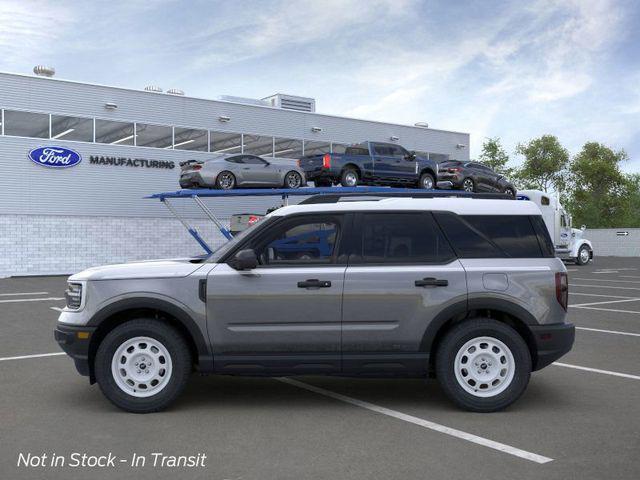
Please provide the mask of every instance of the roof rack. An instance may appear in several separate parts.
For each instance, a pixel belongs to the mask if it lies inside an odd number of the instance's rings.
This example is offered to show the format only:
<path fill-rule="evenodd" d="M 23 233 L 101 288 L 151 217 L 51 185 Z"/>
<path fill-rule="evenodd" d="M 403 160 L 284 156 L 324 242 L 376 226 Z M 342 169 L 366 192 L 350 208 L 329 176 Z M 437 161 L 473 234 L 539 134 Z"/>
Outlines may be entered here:
<path fill-rule="evenodd" d="M 493 199 L 510 200 L 516 199 L 508 194 L 494 193 L 473 193 L 469 192 L 448 190 L 438 191 L 394 191 L 397 190 L 406 190 L 404 189 L 388 189 L 388 192 L 364 192 L 332 193 L 313 195 L 298 204 L 313 204 L 336 203 L 344 200 L 351 201 L 359 201 L 361 200 L 376 201 L 388 198 L 449 198 L 453 197 L 460 198 Z"/>

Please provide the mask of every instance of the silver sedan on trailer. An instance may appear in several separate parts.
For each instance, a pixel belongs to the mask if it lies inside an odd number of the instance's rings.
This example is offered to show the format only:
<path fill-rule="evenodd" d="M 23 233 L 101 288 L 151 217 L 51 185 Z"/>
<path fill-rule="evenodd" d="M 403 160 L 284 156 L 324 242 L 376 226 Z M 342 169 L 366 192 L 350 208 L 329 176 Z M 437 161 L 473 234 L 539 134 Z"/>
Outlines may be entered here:
<path fill-rule="evenodd" d="M 179 181 L 181 188 L 205 188 L 232 189 L 238 187 L 271 187 L 295 189 L 306 185 L 305 173 L 297 164 L 296 160 L 269 157 L 264 158 L 259 156 L 247 154 L 234 154 L 232 155 L 221 155 L 209 160 L 202 161 L 192 160 L 180 163 L 181 173 Z"/>

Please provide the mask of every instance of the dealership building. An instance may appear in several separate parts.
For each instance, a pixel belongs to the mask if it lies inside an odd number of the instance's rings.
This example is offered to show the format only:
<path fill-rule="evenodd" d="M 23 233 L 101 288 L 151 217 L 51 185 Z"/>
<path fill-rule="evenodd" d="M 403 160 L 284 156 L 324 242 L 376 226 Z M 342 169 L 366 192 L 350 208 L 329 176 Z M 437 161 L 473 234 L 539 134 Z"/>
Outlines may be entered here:
<path fill-rule="evenodd" d="M 410 126 L 355 119 L 316 113 L 314 99 L 280 94 L 258 100 L 224 96 L 215 100 L 190 97 L 179 90 L 169 90 L 165 93 L 157 86 L 136 90 L 56 79 L 49 68 L 35 67 L 36 76 L 0 73 L 0 276 L 66 274 L 96 265 L 143 259 L 177 257 L 201 253 L 200 247 L 182 226 L 159 201 L 143 198 L 153 193 L 178 190 L 179 162 L 192 159 L 205 160 L 222 153 L 246 153 L 292 159 L 313 153 L 343 152 L 346 145 L 368 140 L 396 143 L 437 160 L 469 158 L 469 134 L 432 129 L 424 124 Z M 223 222 L 235 213 L 264 213 L 266 209 L 281 203 L 280 196 L 207 199 L 207 204 Z M 216 228 L 188 198 L 174 205 L 210 244 L 216 245 L 223 241 Z M 32 159 L 34 150 L 41 156 L 55 155 L 55 151 L 74 152 L 67 168 L 52 168 Z"/>

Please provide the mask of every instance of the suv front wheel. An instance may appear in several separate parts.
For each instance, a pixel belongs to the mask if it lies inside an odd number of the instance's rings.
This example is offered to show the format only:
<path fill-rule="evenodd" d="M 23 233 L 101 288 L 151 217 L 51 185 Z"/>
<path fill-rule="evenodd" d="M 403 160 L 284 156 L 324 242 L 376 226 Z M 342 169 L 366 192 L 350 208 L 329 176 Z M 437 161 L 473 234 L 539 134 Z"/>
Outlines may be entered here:
<path fill-rule="evenodd" d="M 183 391 L 191 372 L 192 362 L 188 346 L 181 334 L 167 323 L 153 319 L 141 319 L 128 320 L 108 333 L 99 345 L 95 360 L 95 373 L 96 379 L 103 393 L 113 404 L 126 411 L 137 413 L 149 413 L 164 409 Z"/>
<path fill-rule="evenodd" d="M 527 387 L 532 366 L 530 352 L 522 337 L 510 326 L 492 319 L 479 318 L 465 321 L 455 326 L 446 334 L 437 351 L 436 358 L 436 375 L 446 395 L 459 406 L 467 410 L 478 412 L 491 412 L 504 409 L 519 398 Z"/>

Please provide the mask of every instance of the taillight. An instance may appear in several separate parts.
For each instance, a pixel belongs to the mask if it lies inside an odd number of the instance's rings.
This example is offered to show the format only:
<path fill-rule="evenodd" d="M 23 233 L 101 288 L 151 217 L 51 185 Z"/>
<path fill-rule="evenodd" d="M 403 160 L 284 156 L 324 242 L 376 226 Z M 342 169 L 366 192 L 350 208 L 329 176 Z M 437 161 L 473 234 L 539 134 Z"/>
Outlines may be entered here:
<path fill-rule="evenodd" d="M 556 297 L 558 302 L 566 312 L 568 304 L 568 276 L 566 272 L 557 272 L 555 275 Z"/>
<path fill-rule="evenodd" d="M 330 168 L 331 166 L 331 157 L 329 153 L 323 155 L 323 168 Z"/>
<path fill-rule="evenodd" d="M 299 158 L 296 162 L 297 166 L 300 167 L 301 167 L 301 161 Z"/>
<path fill-rule="evenodd" d="M 191 167 L 192 170 L 200 170 L 202 167 L 202 165 L 196 164 Z"/>
<path fill-rule="evenodd" d="M 447 170 L 451 173 L 456 173 L 461 171 L 461 169 L 456 167 L 457 168 L 450 168 Z"/>
<path fill-rule="evenodd" d="M 260 220 L 260 217 L 254 215 L 250 215 L 248 221 L 248 226 L 252 226 L 253 225 Z"/>

